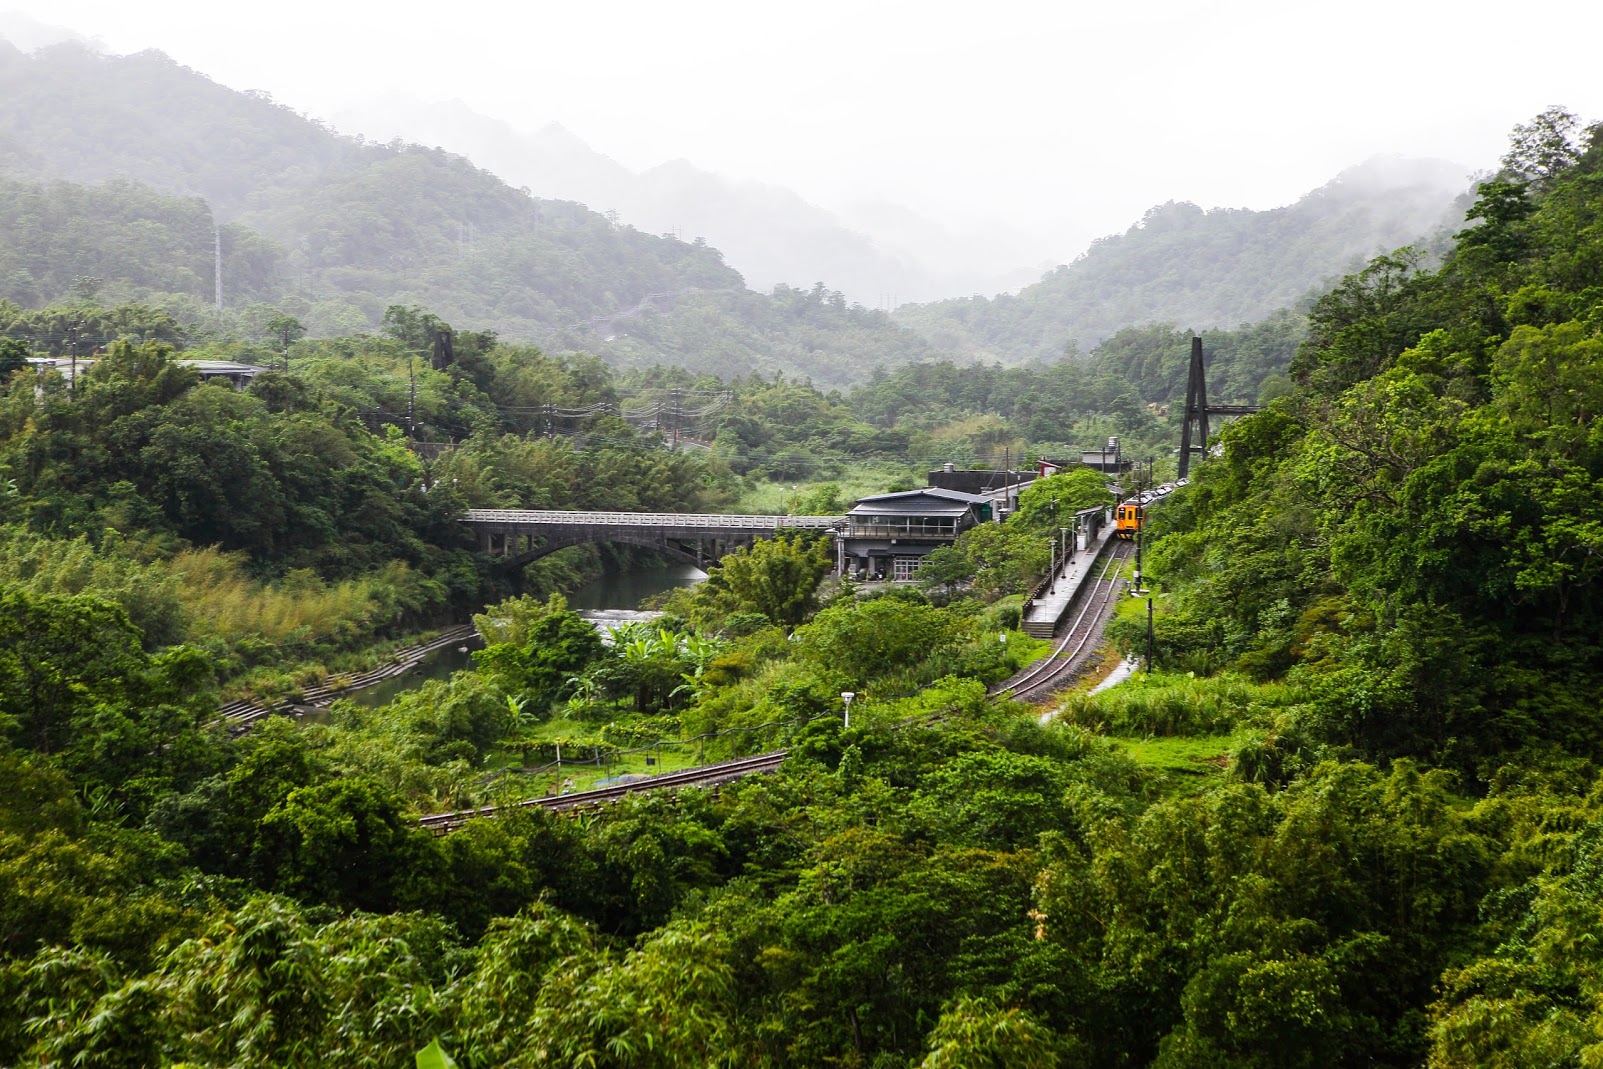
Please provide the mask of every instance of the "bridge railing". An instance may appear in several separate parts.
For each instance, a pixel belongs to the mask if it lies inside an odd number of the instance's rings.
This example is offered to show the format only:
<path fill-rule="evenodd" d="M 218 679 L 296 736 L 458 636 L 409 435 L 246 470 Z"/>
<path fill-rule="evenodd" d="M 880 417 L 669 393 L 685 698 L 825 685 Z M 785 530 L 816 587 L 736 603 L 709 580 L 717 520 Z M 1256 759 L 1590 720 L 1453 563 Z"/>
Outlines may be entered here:
<path fill-rule="evenodd" d="M 960 529 L 949 523 L 937 523 L 869 524 L 852 522 L 849 529 L 850 537 L 861 538 L 900 538 L 913 537 L 955 540 L 967 527 Z"/>
<path fill-rule="evenodd" d="M 845 522 L 844 516 L 800 516 L 778 515 L 640 513 L 614 512 L 586 512 L 551 510 L 517 510 L 469 509 L 462 519 L 471 524 L 514 525 L 564 524 L 564 525 L 720 528 L 738 530 L 772 530 L 790 528 L 817 530 L 833 528 Z"/>

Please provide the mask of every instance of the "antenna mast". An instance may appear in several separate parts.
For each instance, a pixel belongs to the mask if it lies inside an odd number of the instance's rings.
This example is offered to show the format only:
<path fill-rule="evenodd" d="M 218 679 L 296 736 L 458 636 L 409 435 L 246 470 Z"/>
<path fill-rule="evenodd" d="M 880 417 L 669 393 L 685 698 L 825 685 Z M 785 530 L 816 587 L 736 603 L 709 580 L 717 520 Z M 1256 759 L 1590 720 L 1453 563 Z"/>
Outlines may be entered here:
<path fill-rule="evenodd" d="M 222 257 L 220 225 L 214 221 L 214 283 L 215 307 L 217 315 L 221 317 L 223 310 L 223 290 Z"/>

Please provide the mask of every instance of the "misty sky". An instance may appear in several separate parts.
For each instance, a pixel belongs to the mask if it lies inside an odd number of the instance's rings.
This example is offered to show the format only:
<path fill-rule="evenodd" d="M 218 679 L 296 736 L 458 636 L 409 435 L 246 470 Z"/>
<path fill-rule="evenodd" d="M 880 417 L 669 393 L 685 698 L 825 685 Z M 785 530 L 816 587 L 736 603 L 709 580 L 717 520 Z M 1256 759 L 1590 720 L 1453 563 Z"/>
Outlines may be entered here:
<path fill-rule="evenodd" d="M 112 52 L 158 49 L 232 87 L 259 89 L 319 117 L 373 96 L 400 93 L 431 100 L 459 98 L 475 109 L 530 129 L 557 120 L 591 145 L 638 169 L 680 156 L 726 175 L 776 181 L 826 205 L 880 197 L 960 225 L 991 217 L 1019 226 L 1067 221 L 1089 234 L 1121 230 L 1152 204 L 1170 199 L 1265 209 L 1285 202 L 1378 152 L 1440 156 L 1477 168 L 1495 164 L 1511 126 L 1553 103 L 1603 119 L 1603 83 L 1589 54 L 1603 30 L 1603 4 L 1566 0 L 1529 6 L 1524 22 L 1489 4 L 1376 0 L 1330 4 L 1148 0 L 1144 3 L 887 3 L 623 2 L 441 3 L 284 0 L 269 4 L 104 0 L 0 0 L 13 11 L 97 37 Z"/>

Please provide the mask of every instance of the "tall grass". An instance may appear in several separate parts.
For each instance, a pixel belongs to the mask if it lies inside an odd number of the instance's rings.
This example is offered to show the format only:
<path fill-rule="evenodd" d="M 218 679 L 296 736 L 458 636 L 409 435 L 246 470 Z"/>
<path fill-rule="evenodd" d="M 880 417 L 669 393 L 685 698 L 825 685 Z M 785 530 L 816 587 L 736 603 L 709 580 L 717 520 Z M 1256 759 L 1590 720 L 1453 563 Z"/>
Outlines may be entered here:
<path fill-rule="evenodd" d="M 265 583 L 249 576 L 242 557 L 210 548 L 183 550 L 166 564 L 185 608 L 200 633 L 215 635 L 231 643 L 250 637 L 276 643 L 319 643 L 347 641 L 368 634 L 395 614 L 411 576 L 405 564 L 394 564 L 368 576 L 328 584 L 307 570 L 294 570 L 281 580 Z"/>
<path fill-rule="evenodd" d="M 902 462 L 879 460 L 857 460 L 840 463 L 829 477 L 806 480 L 754 481 L 743 489 L 737 502 L 729 508 L 734 512 L 750 514 L 770 514 L 791 511 L 798 501 L 805 501 L 826 484 L 834 484 L 843 507 L 848 508 L 859 498 L 885 492 L 887 487 L 900 483 L 923 484 L 925 474 L 918 467 Z"/>
<path fill-rule="evenodd" d="M 1139 674 L 1126 682 L 1096 694 L 1080 693 L 1069 696 L 1058 709 L 1059 718 L 1083 727 L 1101 729 L 1115 734 L 1147 736 L 1228 734 L 1241 726 L 1269 722 L 1276 710 L 1303 700 L 1299 689 L 1280 683 L 1254 683 L 1241 676 L 1225 674 L 1212 677 L 1159 673 L 1149 677 Z"/>
<path fill-rule="evenodd" d="M 85 538 L 55 539 L 13 527 L 0 528 L 0 585 L 19 587 L 33 594 L 94 595 L 119 604 L 144 634 L 146 644 L 153 647 L 183 641 L 187 628 L 179 585 L 161 563 L 145 563 L 115 551 L 120 541 L 114 533 L 107 533 L 107 547 L 99 550 Z"/>
<path fill-rule="evenodd" d="M 246 639 L 278 646 L 345 645 L 443 600 L 443 588 L 397 561 L 355 579 L 328 584 L 306 569 L 291 572 L 281 580 L 265 581 L 250 575 L 245 556 L 209 548 L 185 549 L 166 559 L 148 560 L 109 531 L 98 547 L 85 538 L 55 539 L 12 526 L 0 528 L 0 584 L 22 588 L 34 594 L 93 595 L 120 605 L 144 634 L 147 647 L 217 639 L 232 646 Z"/>

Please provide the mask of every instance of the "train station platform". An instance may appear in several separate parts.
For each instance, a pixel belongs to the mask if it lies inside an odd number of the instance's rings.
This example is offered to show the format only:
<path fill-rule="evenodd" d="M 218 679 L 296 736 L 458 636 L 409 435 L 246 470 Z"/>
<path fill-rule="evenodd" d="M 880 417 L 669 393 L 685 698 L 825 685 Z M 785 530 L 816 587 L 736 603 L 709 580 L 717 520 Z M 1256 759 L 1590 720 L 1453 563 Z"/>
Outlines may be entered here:
<path fill-rule="evenodd" d="M 1114 524 L 1107 524 L 1085 548 L 1070 555 L 1049 583 L 1025 606 L 1021 616 L 1020 630 L 1036 638 L 1051 638 L 1086 582 L 1095 579 L 1099 561 L 1114 536 Z"/>

